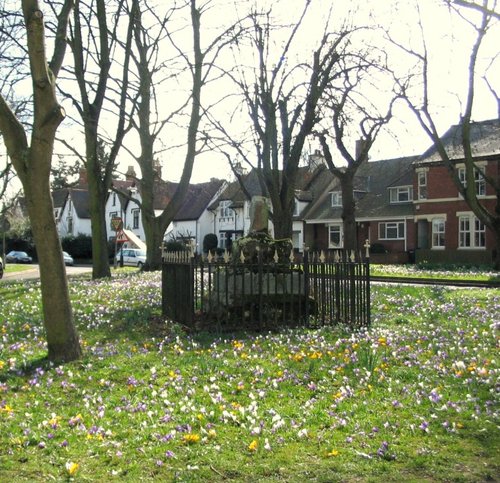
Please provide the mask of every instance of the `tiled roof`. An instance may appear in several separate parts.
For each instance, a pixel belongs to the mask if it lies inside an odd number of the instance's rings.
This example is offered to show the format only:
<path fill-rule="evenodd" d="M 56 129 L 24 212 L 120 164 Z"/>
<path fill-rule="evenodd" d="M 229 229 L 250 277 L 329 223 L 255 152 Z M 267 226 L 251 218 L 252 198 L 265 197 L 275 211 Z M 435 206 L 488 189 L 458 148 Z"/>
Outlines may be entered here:
<path fill-rule="evenodd" d="M 308 166 L 298 167 L 298 174 L 296 180 L 295 193 L 298 199 L 302 201 L 310 201 L 313 197 L 313 193 L 310 188 L 320 176 L 325 169 L 324 165 L 312 170 Z M 214 210 L 216 209 L 220 201 L 228 200 L 232 201 L 231 208 L 242 207 L 245 200 L 245 196 L 244 192 L 241 188 L 239 181 L 233 181 L 226 187 L 214 203 L 210 205 L 209 209 Z M 250 196 L 267 196 L 267 190 L 261 186 L 257 169 L 252 169 L 250 172 L 242 177 L 242 181 Z"/>
<path fill-rule="evenodd" d="M 175 221 L 192 220 L 197 220 L 202 214 L 207 207 L 208 204 L 216 194 L 225 181 L 217 179 L 213 179 L 209 182 L 190 185 L 184 201 L 179 211 L 174 218 Z"/>
<path fill-rule="evenodd" d="M 491 120 L 470 123 L 470 131 L 472 154 L 474 157 L 478 157 L 496 155 L 500 154 L 500 119 L 494 119 Z M 460 160 L 464 158 L 462 142 L 462 136 L 461 123 L 451 127 L 441 138 L 450 159 Z M 441 157 L 437 151 L 436 147 L 433 145 L 419 158 L 418 163 L 424 163 L 441 161 Z"/>
<path fill-rule="evenodd" d="M 86 189 L 70 189 L 70 193 L 74 208 L 79 218 L 82 219 L 90 218 L 89 203 L 89 191 Z"/>
<path fill-rule="evenodd" d="M 65 204 L 69 189 L 67 188 L 60 188 L 62 189 L 57 189 L 52 192 L 52 194 L 53 204 L 54 208 L 62 208 Z"/>
<path fill-rule="evenodd" d="M 406 203 L 390 204 L 388 187 L 412 185 L 412 164 L 418 158 L 414 156 L 387 160 L 367 162 L 361 165 L 355 178 L 356 216 L 358 220 L 365 218 L 392 217 L 398 217 L 413 214 L 413 206 L 412 202 Z M 341 219 L 342 207 L 331 207 L 330 192 L 340 190 L 340 182 L 328 171 L 322 176 L 329 181 L 323 183 L 324 190 L 309 207 L 304 214 L 304 218 L 309 222 L 317 222 Z"/>

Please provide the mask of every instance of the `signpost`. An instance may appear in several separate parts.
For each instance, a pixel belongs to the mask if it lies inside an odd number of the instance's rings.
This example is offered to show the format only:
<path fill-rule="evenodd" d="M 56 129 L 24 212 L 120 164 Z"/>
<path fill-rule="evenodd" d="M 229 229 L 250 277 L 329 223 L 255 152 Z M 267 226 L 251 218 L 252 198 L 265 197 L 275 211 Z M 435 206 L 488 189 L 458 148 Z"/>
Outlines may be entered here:
<path fill-rule="evenodd" d="M 111 220 L 111 226 L 112 228 L 115 232 L 115 249 L 114 254 L 115 252 L 113 264 L 114 268 L 117 266 L 116 257 L 117 252 L 118 240 L 119 235 L 123 233 L 123 221 L 121 217 L 113 217 Z M 123 266 L 123 251 L 122 253 L 120 266 Z"/>

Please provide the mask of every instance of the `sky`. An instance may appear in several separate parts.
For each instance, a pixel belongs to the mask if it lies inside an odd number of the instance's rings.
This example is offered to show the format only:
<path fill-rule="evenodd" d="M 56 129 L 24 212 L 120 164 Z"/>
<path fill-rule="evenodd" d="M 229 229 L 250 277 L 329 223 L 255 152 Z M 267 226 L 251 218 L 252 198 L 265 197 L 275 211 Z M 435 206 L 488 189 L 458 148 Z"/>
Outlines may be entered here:
<path fill-rule="evenodd" d="M 472 39 L 472 31 L 464 20 L 450 14 L 446 8 L 436 6 L 440 0 L 418 0 L 425 37 L 431 57 L 431 100 L 438 129 L 444 133 L 449 126 L 458 122 L 464 97 L 468 58 Z M 362 31 L 375 45 L 382 46 L 382 30 L 387 31 L 399 42 L 414 49 L 421 48 L 421 36 L 416 23 L 417 14 L 412 1 L 384 0 L 371 1 L 351 0 L 312 0 L 310 8 L 297 34 L 296 43 L 286 61 L 290 64 L 308 60 L 324 30 L 326 19 L 330 11 L 329 29 L 336 29 L 349 17 L 356 26 L 365 25 L 380 28 Z M 372 160 L 423 153 L 430 145 L 430 141 L 402 101 L 395 107 L 393 119 L 374 145 L 370 154 Z M 207 12 L 201 36 L 206 43 L 226 25 L 243 15 L 243 5 L 272 6 L 274 14 L 285 26 L 299 17 L 303 4 L 302 0 L 256 0 L 244 2 L 236 0 L 219 0 L 220 7 Z M 500 93 L 500 76 L 494 77 L 491 73 L 500 71 L 498 41 L 500 29 L 498 21 L 486 38 L 481 53 L 480 71 L 478 76 L 474 114 L 475 121 L 497 117 L 497 106 L 482 78 L 485 66 L 496 56 L 496 67 L 490 67 L 490 81 Z M 194 183 L 207 181 L 213 177 L 228 179 L 232 177 L 225 158 L 218 153 L 206 152 L 197 157 L 192 177 Z M 217 107 L 217 117 L 235 133 L 248 131 L 248 115 L 243 109 L 230 118 L 233 109 L 229 99 Z M 163 178 L 174 182 L 180 178 L 185 150 L 177 148 L 158 155 L 163 167 Z M 158 100 L 158 111 L 163 110 L 160 117 L 169 109 L 178 104 L 188 83 L 177 79 L 175 83 L 165 83 L 162 94 Z M 392 67 L 402 73 L 410 67 L 409 57 L 400 50 L 384 44 Z M 218 98 L 232 90 L 232 85 L 226 80 L 206 86 L 203 96 L 207 102 Z M 161 139 L 165 147 L 180 145 L 185 137 L 185 131 L 170 125 L 162 134 Z M 239 63 L 243 66 L 251 64 L 252 57 L 239 51 L 236 56 L 223 54 L 217 59 L 227 65 Z M 132 157 L 123 148 L 119 157 L 119 171 L 124 173 L 130 164 L 139 170 Z M 379 90 L 366 86 L 366 96 L 375 103 L 382 102 L 384 97 Z M 184 31 L 177 31 L 176 36 L 187 53 L 190 49 L 191 39 Z M 285 30 L 276 33 L 274 57 L 279 58 Z M 138 154 L 137 138 L 130 134 L 125 141 L 129 150 Z M 113 136 L 113 121 L 104 115 L 102 125 L 107 128 L 107 135 Z M 58 136 L 67 136 L 69 131 L 75 132 L 75 127 L 60 126 Z M 320 146 L 312 139 L 305 147 L 311 153 Z M 69 113 L 72 109 L 70 100 L 60 100 Z M 82 146 L 81 138 L 73 137 L 71 143 Z M 351 141 L 352 147 L 360 133 L 353 132 Z M 376 88 L 389 88 L 380 81 Z M 2 165 L 5 157 L 0 155 Z M 59 146 L 56 152 L 62 152 Z"/>
<path fill-rule="evenodd" d="M 460 119 L 461 110 L 466 93 L 466 84 L 470 48 L 474 39 L 473 31 L 466 22 L 442 7 L 438 8 L 436 0 L 420 0 L 418 3 L 422 20 L 422 26 L 430 57 L 430 97 L 434 112 L 434 118 L 439 130 L 443 133 Z M 336 2 L 318 0 L 314 2 L 304 21 L 302 29 L 298 34 L 299 44 L 303 51 L 311 50 L 321 33 L 327 9 L 331 4 L 340 5 L 340 9 L 333 7 L 331 27 L 336 28 L 339 19 L 344 19 L 350 12 L 356 24 L 380 26 L 391 33 L 391 37 L 415 50 L 421 48 L 421 36 L 415 21 L 418 14 L 409 2 L 401 2 L 396 0 Z M 374 145 L 369 158 L 373 160 L 423 153 L 430 145 L 430 140 L 405 104 L 401 102 L 395 106 L 393 119 Z M 500 93 L 500 76 L 493 76 L 490 72 L 499 71 L 499 52 L 497 41 L 500 36 L 499 22 L 483 42 L 479 65 L 481 69 L 477 76 L 475 104 L 473 119 L 480 120 L 494 118 L 498 116 L 497 106 L 482 77 L 485 65 L 496 55 L 496 69 L 490 68 L 489 79 Z M 206 181 L 213 176 L 224 178 L 231 175 L 224 159 L 213 155 L 201 155 L 196 162 L 192 180 L 196 182 Z M 412 62 L 407 54 L 396 48 L 386 48 L 391 60 L 391 65 L 403 73 Z M 278 11 L 285 18 L 299 18 L 301 1 L 281 3 L 286 10 Z M 169 175 L 175 177 L 175 172 L 180 173 L 180 166 L 165 159 L 164 164 Z M 312 139 L 306 146 L 310 153 L 320 146 Z M 376 98 L 379 94 L 373 90 L 369 96 Z M 353 146 L 357 137 L 354 132 L 351 142 Z M 380 31 L 375 31 L 373 37 L 380 36 Z M 297 59 L 302 55 L 298 48 Z"/>

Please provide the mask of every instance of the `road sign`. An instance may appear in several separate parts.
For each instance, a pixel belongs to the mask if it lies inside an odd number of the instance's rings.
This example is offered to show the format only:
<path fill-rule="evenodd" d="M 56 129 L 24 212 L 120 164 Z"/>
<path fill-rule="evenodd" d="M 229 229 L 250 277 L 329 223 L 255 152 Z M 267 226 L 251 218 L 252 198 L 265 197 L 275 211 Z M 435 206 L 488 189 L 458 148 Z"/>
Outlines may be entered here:
<path fill-rule="evenodd" d="M 118 232 L 122 230 L 123 228 L 123 223 L 122 218 L 118 217 L 113 217 L 111 220 L 111 225 L 114 231 Z"/>
<path fill-rule="evenodd" d="M 129 241 L 129 239 L 122 229 L 121 231 L 118 232 L 116 238 L 116 242 L 121 243 Z"/>

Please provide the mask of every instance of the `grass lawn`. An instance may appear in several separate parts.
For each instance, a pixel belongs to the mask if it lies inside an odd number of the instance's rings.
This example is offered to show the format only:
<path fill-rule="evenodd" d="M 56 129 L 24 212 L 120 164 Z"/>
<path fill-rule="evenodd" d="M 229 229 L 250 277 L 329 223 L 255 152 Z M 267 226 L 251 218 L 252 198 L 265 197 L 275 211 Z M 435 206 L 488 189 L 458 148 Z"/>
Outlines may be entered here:
<path fill-rule="evenodd" d="M 84 360 L 58 367 L 46 365 L 38 283 L 27 282 L 0 287 L 0 481 L 235 481 L 254 482 L 464 481 L 497 481 L 500 473 L 498 383 L 498 335 L 500 307 L 500 291 L 375 285 L 372 289 L 373 326 L 368 330 L 350 333 L 341 328 L 253 334 L 187 334 L 180 328 L 160 320 L 160 273 L 120 273 L 106 281 L 71 280 L 70 285 L 76 320 L 85 350 Z"/>
<path fill-rule="evenodd" d="M 4 273 L 9 273 L 20 272 L 29 270 L 33 269 L 33 266 L 28 264 L 9 264 L 11 263 L 4 265 Z"/>
<path fill-rule="evenodd" d="M 486 271 L 473 268 L 444 266 L 438 269 L 431 269 L 416 265 L 393 265 L 371 264 L 370 269 L 371 275 L 376 276 L 402 277 L 421 278 L 429 278 L 453 280 L 488 281 L 500 281 L 500 273 L 493 271 Z"/>

